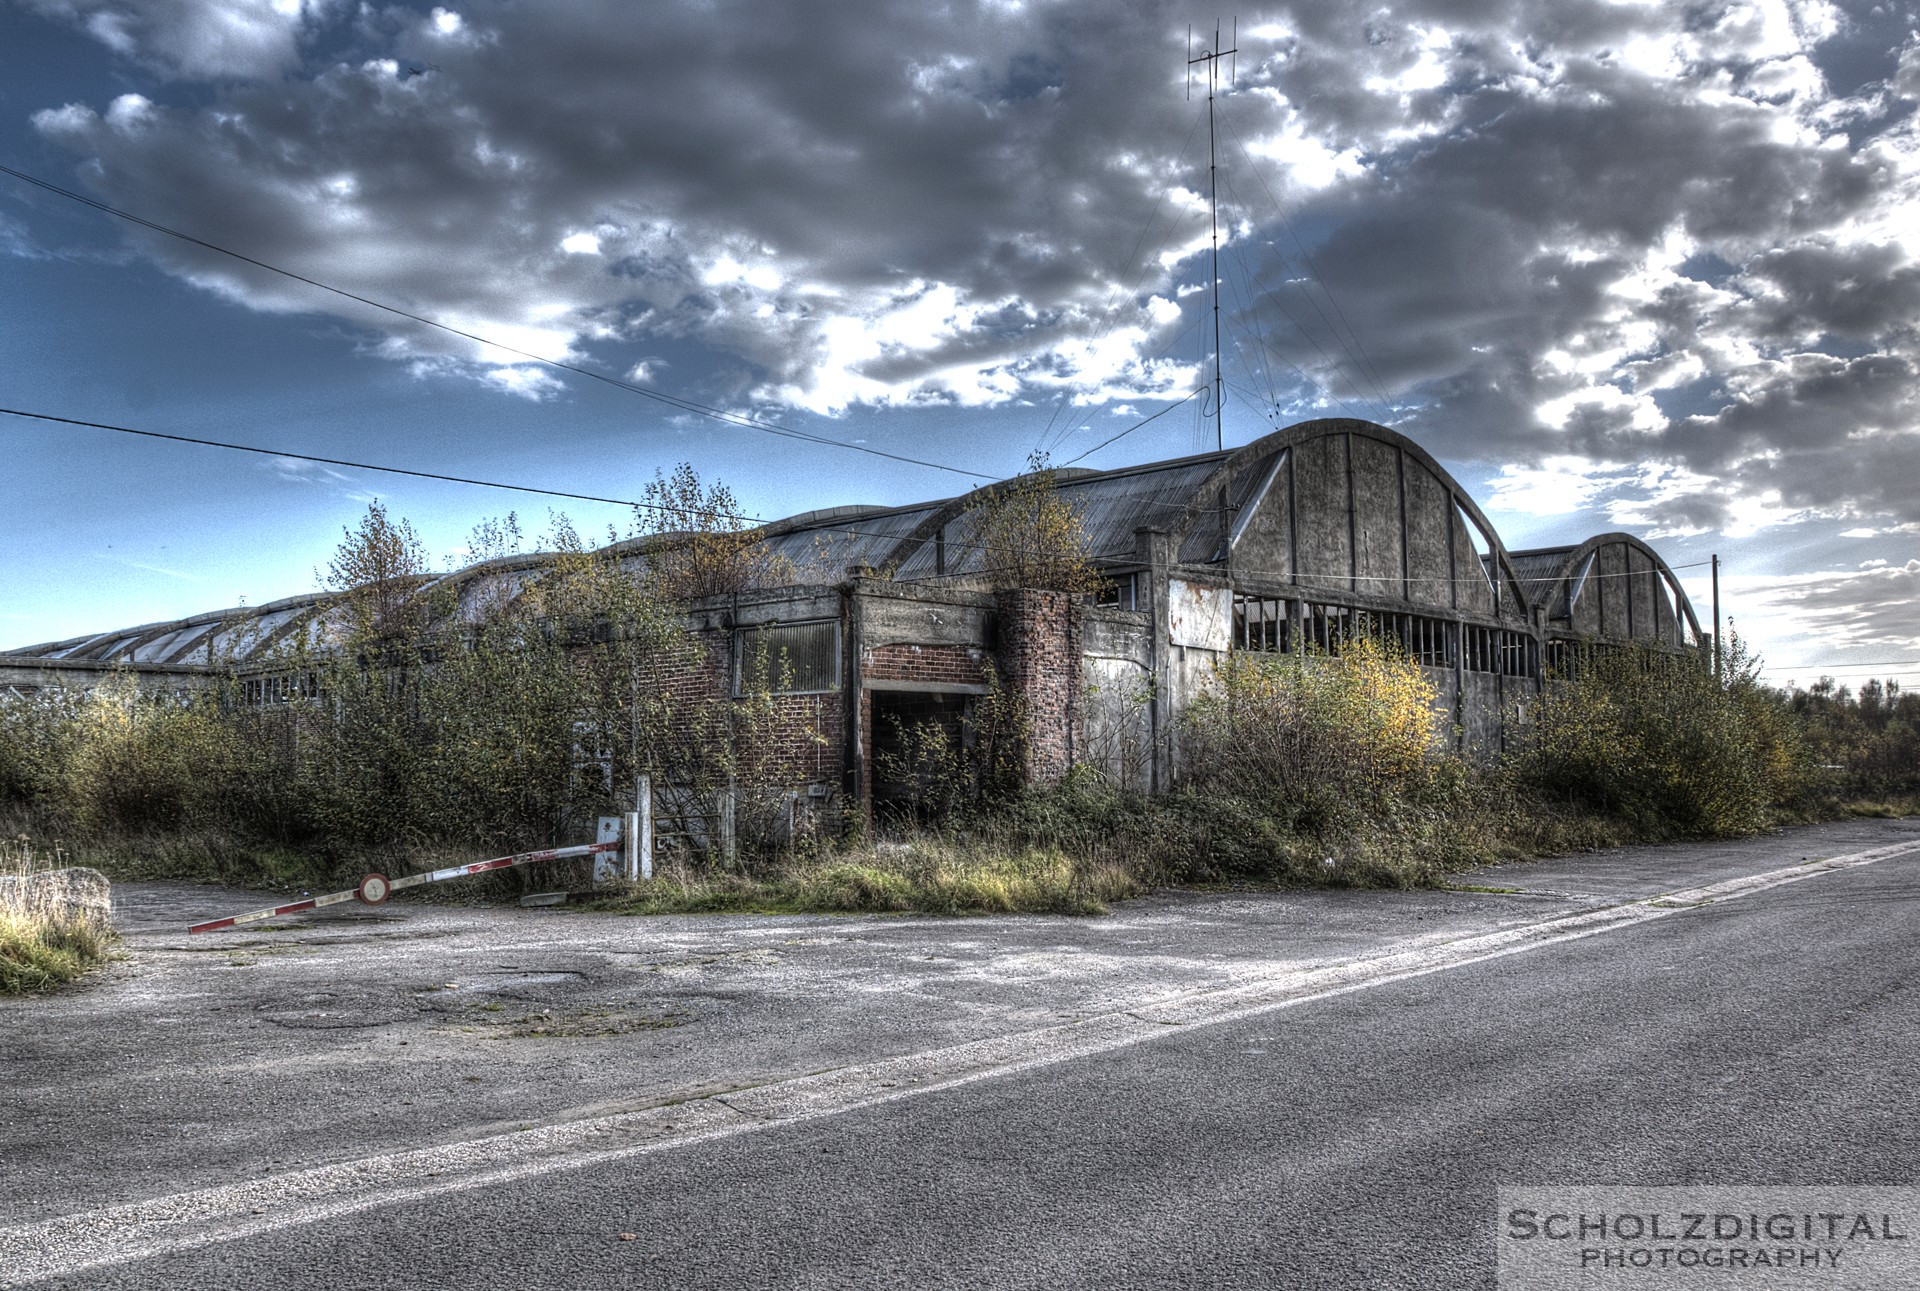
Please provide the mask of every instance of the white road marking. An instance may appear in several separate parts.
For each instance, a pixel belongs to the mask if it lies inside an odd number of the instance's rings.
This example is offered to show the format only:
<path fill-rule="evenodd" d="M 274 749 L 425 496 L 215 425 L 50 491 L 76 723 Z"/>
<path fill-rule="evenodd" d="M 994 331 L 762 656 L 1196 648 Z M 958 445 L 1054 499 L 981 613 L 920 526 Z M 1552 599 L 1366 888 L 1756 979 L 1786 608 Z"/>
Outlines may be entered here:
<path fill-rule="evenodd" d="M 1131 1046 L 1188 1030 L 1601 934 L 1828 873 L 1920 851 L 1917 840 L 1633 901 L 1339 965 L 1285 971 L 1225 988 L 1205 989 L 1066 1024 L 933 1050 L 672 1104 L 436 1147 L 413 1149 L 66 1215 L 55 1219 L 0 1230 L 0 1286 L 14 1287 L 350 1216 L 368 1210 L 600 1165 L 769 1127 L 811 1120 Z"/>

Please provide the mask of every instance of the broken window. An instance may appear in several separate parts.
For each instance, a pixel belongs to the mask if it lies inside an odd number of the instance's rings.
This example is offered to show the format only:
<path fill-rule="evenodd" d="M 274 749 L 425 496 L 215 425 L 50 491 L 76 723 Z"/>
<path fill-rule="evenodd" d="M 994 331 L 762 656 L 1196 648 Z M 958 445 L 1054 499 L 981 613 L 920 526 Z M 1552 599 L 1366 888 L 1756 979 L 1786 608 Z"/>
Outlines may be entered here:
<path fill-rule="evenodd" d="M 1232 645 L 1234 649 L 1268 652 L 1283 652 L 1289 649 L 1287 602 L 1282 599 L 1235 595 L 1233 602 L 1234 615 Z"/>
<path fill-rule="evenodd" d="M 738 629 L 735 634 L 733 693 L 737 696 L 757 689 L 776 694 L 803 694 L 836 691 L 840 686 L 839 624 L 835 619 L 801 623 L 768 625 Z"/>
<path fill-rule="evenodd" d="M 1094 605 L 1130 610 L 1141 609 L 1137 573 L 1128 573 L 1109 576 L 1099 589 L 1089 597 Z"/>

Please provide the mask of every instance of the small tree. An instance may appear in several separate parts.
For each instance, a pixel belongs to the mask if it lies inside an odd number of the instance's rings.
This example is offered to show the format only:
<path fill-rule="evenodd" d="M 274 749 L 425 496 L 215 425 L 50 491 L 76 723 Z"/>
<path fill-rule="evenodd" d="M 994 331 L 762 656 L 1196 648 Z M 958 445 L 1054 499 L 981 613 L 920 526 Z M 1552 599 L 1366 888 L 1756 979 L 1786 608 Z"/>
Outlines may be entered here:
<path fill-rule="evenodd" d="M 392 519 L 381 502 L 371 501 L 356 530 L 343 529 L 343 541 L 321 576 L 322 586 L 338 595 L 346 614 L 345 630 L 356 644 L 403 635 L 419 626 L 412 596 L 431 571 L 423 545 L 408 521 Z"/>
<path fill-rule="evenodd" d="M 778 584 L 789 579 L 793 567 L 770 551 L 755 526 L 751 525 L 730 489 L 721 483 L 703 484 L 690 464 L 681 462 L 670 476 L 659 473 L 645 488 L 643 505 L 635 508 L 636 535 L 655 538 L 647 550 L 647 575 L 657 594 L 671 601 L 684 602 Z"/>
<path fill-rule="evenodd" d="M 1081 509 L 1062 497 L 1057 473 L 1042 453 L 1028 457 L 1029 472 L 1005 482 L 979 490 L 968 503 L 972 541 L 981 551 L 984 572 L 995 590 L 1035 589 L 1087 595 L 1105 585 L 1091 558 Z"/>

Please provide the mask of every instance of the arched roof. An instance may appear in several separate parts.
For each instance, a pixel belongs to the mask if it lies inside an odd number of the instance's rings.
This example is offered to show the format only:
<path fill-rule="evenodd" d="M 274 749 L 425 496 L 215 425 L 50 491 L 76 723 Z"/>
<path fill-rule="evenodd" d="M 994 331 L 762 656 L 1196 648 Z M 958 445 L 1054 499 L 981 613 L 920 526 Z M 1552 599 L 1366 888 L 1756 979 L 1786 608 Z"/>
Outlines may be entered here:
<path fill-rule="evenodd" d="M 1065 469 L 1055 475 L 1062 498 L 1077 509 L 1095 564 L 1121 570 L 1137 565 L 1137 533 L 1144 528 L 1168 533 L 1179 559 L 1188 566 L 1223 563 L 1232 546 L 1216 527 L 1223 499 L 1230 511 L 1255 510 L 1288 454 L 1329 436 L 1354 436 L 1385 445 L 1429 474 L 1467 526 L 1475 531 L 1488 581 L 1519 614 L 1564 604 L 1587 556 L 1607 542 L 1624 542 L 1644 554 L 1672 590 L 1678 611 L 1698 636 L 1697 620 L 1666 563 L 1642 541 L 1625 534 L 1600 535 L 1580 545 L 1510 553 L 1477 503 L 1438 461 L 1411 439 L 1377 423 L 1346 417 L 1298 422 L 1235 449 L 1110 470 Z M 799 584 L 838 583 L 857 566 L 889 570 L 899 582 L 981 577 L 983 556 L 971 537 L 972 516 L 983 489 L 902 507 L 840 506 L 811 511 L 764 525 L 755 532 Z M 184 664 L 242 659 L 300 632 L 326 637 L 330 593 L 314 593 L 255 607 L 240 607 L 14 650 L 5 655 L 113 663 Z M 456 613 L 469 614 L 489 596 L 517 596 L 526 583 L 553 565 L 553 552 L 500 557 L 423 581 L 421 591 L 455 592 Z M 649 550 L 673 537 L 659 535 L 621 541 L 601 550 L 635 570 L 644 567 Z M 985 492 L 1014 486 L 1015 480 L 985 486 Z"/>
<path fill-rule="evenodd" d="M 1623 531 L 1598 534 L 1574 545 L 1518 551 L 1510 553 L 1530 598 L 1544 613 L 1548 625 L 1570 632 L 1575 609 L 1595 578 L 1619 576 L 1595 568 L 1600 549 L 1617 544 L 1646 558 L 1651 573 L 1667 586 L 1675 614 L 1683 620 L 1695 641 L 1704 639 L 1697 616 L 1675 573 L 1660 554 L 1642 539 Z"/>
<path fill-rule="evenodd" d="M 1225 454 L 1214 455 L 1215 467 L 1194 493 L 1174 531 L 1183 555 L 1197 554 L 1193 539 L 1202 532 L 1208 517 L 1219 514 L 1223 490 L 1231 509 L 1244 505 L 1263 485 L 1270 464 L 1277 464 L 1282 454 L 1296 449 L 1309 441 L 1340 435 L 1362 436 L 1391 448 L 1422 467 L 1440 484 L 1453 504 L 1478 533 L 1486 549 L 1483 561 L 1489 582 L 1503 589 L 1502 596 L 1525 614 L 1531 604 L 1510 557 L 1496 529 L 1469 494 L 1434 457 L 1408 437 L 1379 424 L 1356 418 L 1325 418 L 1300 422 L 1273 432 Z"/>

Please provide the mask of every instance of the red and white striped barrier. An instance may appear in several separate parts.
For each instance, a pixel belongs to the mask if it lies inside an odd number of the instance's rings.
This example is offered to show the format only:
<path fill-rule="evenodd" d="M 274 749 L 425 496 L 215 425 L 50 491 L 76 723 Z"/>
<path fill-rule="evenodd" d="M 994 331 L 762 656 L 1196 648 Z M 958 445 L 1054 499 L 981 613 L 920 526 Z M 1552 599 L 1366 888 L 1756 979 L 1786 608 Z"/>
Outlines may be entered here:
<path fill-rule="evenodd" d="M 385 875 L 369 874 L 355 888 L 235 916 L 203 922 L 188 927 L 189 934 L 216 931 L 277 916 L 321 908 L 356 899 L 367 905 L 381 904 L 394 892 L 493 870 L 499 870 L 542 861 L 565 859 L 621 850 L 626 844 L 621 841 L 577 845 L 501 857 L 390 880 Z"/>

